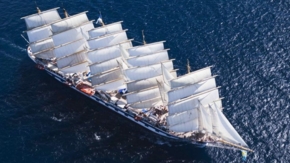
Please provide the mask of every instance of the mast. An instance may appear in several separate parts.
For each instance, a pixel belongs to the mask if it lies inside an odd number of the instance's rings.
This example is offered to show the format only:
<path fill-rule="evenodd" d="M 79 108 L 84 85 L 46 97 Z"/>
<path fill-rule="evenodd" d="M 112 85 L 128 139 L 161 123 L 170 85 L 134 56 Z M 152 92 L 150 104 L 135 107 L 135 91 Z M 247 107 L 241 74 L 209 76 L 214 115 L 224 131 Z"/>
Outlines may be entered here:
<path fill-rule="evenodd" d="M 187 58 L 187 67 L 188 75 L 190 73 L 191 69 L 190 65 L 189 64 L 189 60 Z"/>
<path fill-rule="evenodd" d="M 145 46 L 146 42 L 145 39 L 144 30 L 142 30 L 143 43 Z"/>
<path fill-rule="evenodd" d="M 41 11 L 37 5 L 36 1 L 35 0 L 36 10 L 37 8 L 37 13 L 40 14 L 41 12 Z"/>
<path fill-rule="evenodd" d="M 69 16 L 66 10 L 65 9 L 64 7 L 63 10 L 64 13 L 65 17 L 66 18 L 70 17 Z"/>
<path fill-rule="evenodd" d="M 98 19 L 97 20 L 96 24 L 100 23 L 102 26 L 106 26 L 105 25 L 102 18 L 101 12 L 98 13 L 100 14 Z"/>

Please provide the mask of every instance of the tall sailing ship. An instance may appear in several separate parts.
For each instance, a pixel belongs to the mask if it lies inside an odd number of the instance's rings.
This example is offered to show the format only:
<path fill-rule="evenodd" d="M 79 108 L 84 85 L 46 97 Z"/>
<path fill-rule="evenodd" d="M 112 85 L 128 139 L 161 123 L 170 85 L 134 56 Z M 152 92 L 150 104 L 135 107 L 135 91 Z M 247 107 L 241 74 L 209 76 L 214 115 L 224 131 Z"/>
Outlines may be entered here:
<path fill-rule="evenodd" d="M 168 49 L 164 49 L 164 41 L 150 43 L 146 43 L 143 34 L 143 45 L 137 46 L 132 45 L 132 39 L 128 39 L 126 32 L 122 27 L 122 21 L 109 24 L 104 24 L 100 16 L 97 21 L 98 27 L 94 27 L 93 21 L 89 21 L 85 11 L 71 16 L 63 8 L 65 17 L 61 19 L 56 7 L 42 12 L 37 6 L 37 13 L 21 18 L 25 20 L 27 29 L 28 41 L 29 45 L 27 49 L 28 55 L 36 64 L 38 68 L 43 69 L 50 75 L 62 83 L 66 84 L 71 88 L 135 123 L 159 135 L 175 140 L 189 142 L 202 147 L 207 146 L 235 149 L 246 151 L 252 151 L 226 118 L 222 112 L 222 105 L 215 79 L 211 72 L 211 66 L 191 72 L 188 62 L 188 73 L 178 77 L 173 65 L 173 60 L 168 57 Z"/>

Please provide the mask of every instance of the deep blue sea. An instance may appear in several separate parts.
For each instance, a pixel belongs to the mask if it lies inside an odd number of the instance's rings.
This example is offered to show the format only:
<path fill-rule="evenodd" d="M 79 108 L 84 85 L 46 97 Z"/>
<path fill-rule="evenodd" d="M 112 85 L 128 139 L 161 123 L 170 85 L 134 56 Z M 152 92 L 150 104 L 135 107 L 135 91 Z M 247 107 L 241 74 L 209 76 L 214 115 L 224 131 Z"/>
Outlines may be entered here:
<path fill-rule="evenodd" d="M 212 73 L 218 75 L 217 84 L 221 86 L 220 95 L 224 97 L 223 103 L 225 115 L 255 153 L 248 153 L 248 158 L 246 162 L 262 163 L 267 162 L 273 163 L 290 162 L 290 70 L 290 1 L 284 0 L 130 0 L 36 0 L 41 10 L 64 6 L 70 15 L 87 10 L 89 19 L 97 19 L 101 10 L 105 24 L 123 20 L 123 27 L 128 30 L 128 37 L 140 42 L 142 41 L 141 29 L 145 31 L 146 39 L 148 43 L 162 40 L 166 40 L 166 48 L 170 48 L 169 54 L 171 58 L 175 58 L 175 68 L 179 69 L 178 73 L 183 75 L 186 71 L 186 59 L 189 59 L 193 70 L 213 65 Z M 196 163 L 213 162 L 243 162 L 239 151 L 215 148 L 197 148 L 192 145 L 172 142 L 162 138 L 132 123 L 58 82 L 42 71 L 37 69 L 26 53 L 26 43 L 20 35 L 26 29 L 25 22 L 19 18 L 36 12 L 34 1 L 24 0 L 0 0 L 0 156 L 0 163 L 85 163 L 90 162 L 105 163 L 149 163 L 154 162 L 167 163 L 192 162 Z"/>

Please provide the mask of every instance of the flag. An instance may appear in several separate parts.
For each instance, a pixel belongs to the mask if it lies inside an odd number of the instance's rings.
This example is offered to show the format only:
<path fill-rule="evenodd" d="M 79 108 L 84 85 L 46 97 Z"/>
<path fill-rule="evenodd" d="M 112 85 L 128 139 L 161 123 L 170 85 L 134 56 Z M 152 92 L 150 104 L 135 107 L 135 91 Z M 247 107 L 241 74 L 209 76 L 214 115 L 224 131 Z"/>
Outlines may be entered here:
<path fill-rule="evenodd" d="M 245 161 L 246 161 L 247 157 L 247 151 L 242 150 L 241 153 L 242 151 L 242 160 Z"/>
<path fill-rule="evenodd" d="M 102 18 L 102 16 L 100 12 L 99 18 L 97 20 L 96 24 L 104 25 Z"/>

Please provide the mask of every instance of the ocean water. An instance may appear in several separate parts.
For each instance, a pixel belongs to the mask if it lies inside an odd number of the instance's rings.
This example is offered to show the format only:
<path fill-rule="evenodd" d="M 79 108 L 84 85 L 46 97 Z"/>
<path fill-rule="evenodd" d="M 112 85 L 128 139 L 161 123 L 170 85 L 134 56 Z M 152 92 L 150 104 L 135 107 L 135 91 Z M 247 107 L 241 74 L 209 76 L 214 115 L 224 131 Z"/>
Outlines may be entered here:
<path fill-rule="evenodd" d="M 193 70 L 213 65 L 212 73 L 217 75 L 217 85 L 221 86 L 220 95 L 224 97 L 223 104 L 224 108 L 223 112 L 238 132 L 255 152 L 248 154 L 247 162 L 267 163 L 290 162 L 290 144 L 289 140 L 290 120 L 289 116 L 290 96 L 290 31 L 290 2 L 281 0 L 229 0 L 127 0 L 123 1 L 115 0 L 78 0 L 70 1 L 48 0 L 38 0 L 37 3 L 41 10 L 64 6 L 70 15 L 87 10 L 89 19 L 97 19 L 100 10 L 106 23 L 124 20 L 123 27 L 129 29 L 128 37 L 142 42 L 141 30 L 145 31 L 146 39 L 148 43 L 162 40 L 166 40 L 165 46 L 170 49 L 169 54 L 171 58 L 175 58 L 175 68 L 179 69 L 178 73 L 183 75 L 186 71 L 186 59 L 189 59 Z M 70 89 L 36 68 L 33 63 L 26 55 L 26 43 L 20 36 L 25 29 L 25 22 L 19 18 L 36 12 L 34 1 L 22 0 L 0 0 L 0 7 L 0 119 L 0 162 L 6 163 L 73 162 L 77 163 L 94 162 L 114 162 L 119 163 L 138 162 L 159 162 L 164 163 L 187 162 L 243 162 L 239 151 L 215 148 L 197 148 L 192 145 L 168 141 L 132 123 Z"/>

